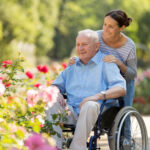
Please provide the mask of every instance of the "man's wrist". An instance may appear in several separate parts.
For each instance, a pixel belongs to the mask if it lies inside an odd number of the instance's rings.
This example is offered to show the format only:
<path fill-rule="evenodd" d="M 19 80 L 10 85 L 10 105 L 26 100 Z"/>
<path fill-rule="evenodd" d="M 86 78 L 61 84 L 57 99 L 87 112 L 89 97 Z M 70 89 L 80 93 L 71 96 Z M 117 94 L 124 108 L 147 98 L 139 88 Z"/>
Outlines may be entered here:
<path fill-rule="evenodd" d="M 101 91 L 100 93 L 102 94 L 103 98 L 101 99 L 105 100 L 107 99 L 106 96 L 106 91 Z"/>
<path fill-rule="evenodd" d="M 102 94 L 101 92 L 95 95 L 95 99 L 96 101 L 99 100 L 104 100 L 104 94 Z"/>

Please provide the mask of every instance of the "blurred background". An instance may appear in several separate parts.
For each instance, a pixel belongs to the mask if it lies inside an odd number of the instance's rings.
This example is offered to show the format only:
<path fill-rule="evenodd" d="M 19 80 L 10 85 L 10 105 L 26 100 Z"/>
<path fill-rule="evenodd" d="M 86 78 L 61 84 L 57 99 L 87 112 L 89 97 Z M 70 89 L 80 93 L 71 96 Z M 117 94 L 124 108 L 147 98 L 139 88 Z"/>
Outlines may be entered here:
<path fill-rule="evenodd" d="M 136 44 L 137 50 L 138 63 L 138 67 L 143 69 L 147 68 L 150 64 L 150 32 L 149 28 L 150 24 L 150 0 L 107 0 L 104 1 L 100 0 L 0 0 L 0 56 L 1 54 L 0 61 L 7 59 L 11 59 L 17 57 L 16 53 L 20 50 L 24 55 L 32 64 L 51 63 L 51 61 L 61 61 L 68 57 L 72 54 L 75 44 L 75 38 L 78 31 L 86 28 L 90 28 L 96 30 L 102 29 L 104 15 L 109 11 L 113 9 L 122 9 L 126 11 L 129 16 L 133 18 L 133 21 L 130 27 L 125 30 L 125 34 L 132 38 Z"/>

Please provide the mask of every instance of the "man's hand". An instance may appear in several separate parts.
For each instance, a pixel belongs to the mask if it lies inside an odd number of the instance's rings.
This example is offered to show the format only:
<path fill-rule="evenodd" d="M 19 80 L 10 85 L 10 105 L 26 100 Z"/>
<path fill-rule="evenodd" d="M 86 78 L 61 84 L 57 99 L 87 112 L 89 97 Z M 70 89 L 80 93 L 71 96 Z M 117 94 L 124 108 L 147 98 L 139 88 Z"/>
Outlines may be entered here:
<path fill-rule="evenodd" d="M 87 97 L 83 99 L 81 103 L 80 104 L 80 110 L 82 106 L 82 105 L 88 101 L 95 101 L 99 100 L 99 94 L 95 94 L 97 95 Z"/>
<path fill-rule="evenodd" d="M 66 106 L 66 103 L 64 98 L 62 94 L 59 92 L 57 96 L 57 100 L 60 104 L 62 107 Z"/>

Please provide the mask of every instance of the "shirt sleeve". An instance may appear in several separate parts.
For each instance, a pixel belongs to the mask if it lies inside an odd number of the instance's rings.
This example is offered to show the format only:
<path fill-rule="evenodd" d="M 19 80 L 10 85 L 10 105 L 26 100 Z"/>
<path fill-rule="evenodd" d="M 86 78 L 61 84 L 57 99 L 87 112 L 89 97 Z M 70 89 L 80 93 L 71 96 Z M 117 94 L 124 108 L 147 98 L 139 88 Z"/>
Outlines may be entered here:
<path fill-rule="evenodd" d="M 108 85 L 108 88 L 112 88 L 118 86 L 126 90 L 126 82 L 125 80 L 120 73 L 120 71 L 117 65 L 113 63 L 109 63 L 105 62 L 104 65 L 104 69 L 103 67 L 104 71 L 104 77 Z"/>
<path fill-rule="evenodd" d="M 125 79 L 129 79 L 133 80 L 137 75 L 137 65 L 136 52 L 136 48 L 134 44 L 133 43 L 132 48 L 129 54 L 126 62 L 127 64 L 127 70 L 124 76 L 125 76 Z"/>
<path fill-rule="evenodd" d="M 61 73 L 53 82 L 53 83 L 51 84 L 56 86 L 60 89 L 61 93 L 65 93 L 66 91 L 65 84 L 66 86 L 66 70 L 65 70 L 62 72 Z"/>

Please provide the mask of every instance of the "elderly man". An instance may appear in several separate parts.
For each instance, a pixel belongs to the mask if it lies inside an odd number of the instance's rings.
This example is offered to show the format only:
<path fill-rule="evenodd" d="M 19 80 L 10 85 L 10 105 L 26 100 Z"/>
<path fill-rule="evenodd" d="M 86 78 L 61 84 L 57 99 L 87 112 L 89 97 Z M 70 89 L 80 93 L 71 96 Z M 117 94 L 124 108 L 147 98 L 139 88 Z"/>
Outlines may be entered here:
<path fill-rule="evenodd" d="M 52 86 L 56 86 L 60 91 L 58 95 L 58 100 L 47 112 L 47 119 L 50 120 L 50 116 L 52 113 L 56 113 L 61 109 L 65 108 L 66 104 L 64 99 L 61 93 L 67 93 L 67 105 L 71 112 L 68 118 L 68 124 L 76 123 L 76 128 L 75 133 L 69 150 L 86 150 L 86 141 L 97 119 L 102 101 L 108 99 L 106 103 L 112 103 L 114 98 L 116 98 L 125 95 L 126 91 L 126 84 L 124 78 L 121 76 L 120 71 L 116 64 L 112 63 L 102 62 L 104 55 L 101 51 L 98 51 L 100 45 L 97 33 L 94 31 L 89 29 L 85 29 L 87 30 L 80 31 L 77 36 L 76 41 L 76 51 L 79 57 L 76 62 L 76 63 L 71 66 L 67 67 L 57 78 L 54 82 Z M 57 142 L 59 148 L 61 149 L 61 138 Z M 57 133 L 62 131 L 56 127 Z"/>

